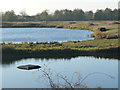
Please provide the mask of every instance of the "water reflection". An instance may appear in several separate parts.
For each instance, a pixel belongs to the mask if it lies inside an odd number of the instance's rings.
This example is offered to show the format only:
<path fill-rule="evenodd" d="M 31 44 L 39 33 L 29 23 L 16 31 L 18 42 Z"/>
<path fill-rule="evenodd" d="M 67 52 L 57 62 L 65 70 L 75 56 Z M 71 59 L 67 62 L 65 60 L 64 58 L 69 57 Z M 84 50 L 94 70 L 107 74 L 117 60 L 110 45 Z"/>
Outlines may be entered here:
<path fill-rule="evenodd" d="M 37 59 L 46 60 L 48 61 L 50 59 L 57 59 L 55 60 L 60 59 L 69 60 L 73 58 L 79 57 L 80 56 L 91 57 L 98 58 L 102 58 L 112 60 L 110 59 L 120 60 L 118 53 L 119 52 L 113 52 L 109 53 L 103 52 L 105 53 L 101 52 L 97 53 L 98 52 L 92 53 L 91 53 L 87 52 L 89 53 L 83 52 L 82 53 L 78 51 L 71 51 L 73 52 L 66 54 L 68 53 L 60 53 L 62 54 L 57 53 L 59 54 L 55 53 L 50 54 L 46 53 L 48 54 L 45 53 L 43 54 L 35 52 L 37 53 L 33 52 L 34 53 L 14 53 L 16 52 L 12 53 L 13 52 L 9 53 L 4 53 L 3 51 L 2 58 L 2 64 L 11 64 L 17 61 L 20 61 L 22 59 L 35 58 L 37 61 Z"/>

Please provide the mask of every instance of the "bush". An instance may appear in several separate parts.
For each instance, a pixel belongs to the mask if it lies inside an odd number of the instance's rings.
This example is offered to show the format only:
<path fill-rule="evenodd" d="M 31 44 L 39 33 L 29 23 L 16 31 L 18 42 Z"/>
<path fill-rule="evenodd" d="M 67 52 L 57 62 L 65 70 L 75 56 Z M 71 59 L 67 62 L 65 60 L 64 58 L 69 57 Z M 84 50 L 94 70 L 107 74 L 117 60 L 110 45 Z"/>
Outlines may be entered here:
<path fill-rule="evenodd" d="M 105 38 L 110 39 L 115 39 L 119 37 L 116 35 L 111 35 L 109 34 L 105 36 L 107 37 Z"/>
<path fill-rule="evenodd" d="M 90 37 L 95 37 L 95 36 L 94 32 L 93 34 L 90 34 Z"/>
<path fill-rule="evenodd" d="M 63 26 L 59 25 L 57 26 L 55 27 L 57 28 L 63 28 Z"/>
<path fill-rule="evenodd" d="M 107 31 L 107 29 L 103 27 L 97 29 L 100 31 Z"/>

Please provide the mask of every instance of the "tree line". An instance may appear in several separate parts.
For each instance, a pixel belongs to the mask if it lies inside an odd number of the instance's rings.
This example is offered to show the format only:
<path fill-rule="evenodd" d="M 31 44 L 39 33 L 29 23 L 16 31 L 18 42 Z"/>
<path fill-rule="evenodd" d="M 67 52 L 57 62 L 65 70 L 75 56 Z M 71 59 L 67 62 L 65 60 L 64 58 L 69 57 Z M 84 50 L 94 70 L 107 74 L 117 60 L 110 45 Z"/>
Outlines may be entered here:
<path fill-rule="evenodd" d="M 118 20 L 118 9 L 115 9 L 113 10 L 109 8 L 107 8 L 103 10 L 102 9 L 98 9 L 96 12 L 90 11 L 86 11 L 86 12 L 81 9 L 77 9 L 71 10 L 67 9 L 61 10 L 57 10 L 52 13 L 49 13 L 49 10 L 45 10 L 42 12 L 32 16 L 28 15 L 27 14 L 25 10 L 21 11 L 19 15 L 16 15 L 14 11 L 13 10 L 4 12 L 1 12 L 0 15 L 2 15 L 2 20 L 5 21 L 80 21 L 95 20 Z"/>

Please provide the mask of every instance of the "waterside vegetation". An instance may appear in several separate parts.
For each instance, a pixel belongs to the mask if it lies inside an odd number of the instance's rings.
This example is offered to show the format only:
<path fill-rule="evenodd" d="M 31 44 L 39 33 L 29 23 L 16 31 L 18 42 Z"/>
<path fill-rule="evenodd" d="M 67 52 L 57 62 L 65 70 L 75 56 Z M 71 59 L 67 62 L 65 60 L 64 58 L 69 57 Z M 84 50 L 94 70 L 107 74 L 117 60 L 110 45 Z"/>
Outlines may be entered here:
<path fill-rule="evenodd" d="M 76 41 L 60 42 L 39 42 L 41 43 L 37 42 L 35 43 L 31 42 L 27 43 L 28 42 L 20 43 L 21 44 L 7 43 L 9 44 L 2 43 L 2 49 L 4 50 L 9 49 L 13 50 L 11 49 L 16 50 L 24 50 L 22 51 L 27 50 L 33 51 L 48 50 L 63 50 L 65 49 L 78 50 L 90 51 L 91 50 L 102 50 L 107 49 L 120 47 L 118 45 L 118 39 L 108 39 L 110 40 L 106 39 L 97 39 L 95 40 L 80 41 Z"/>
<path fill-rule="evenodd" d="M 57 42 L 53 42 L 47 43 L 49 42 L 37 43 L 28 43 L 14 44 L 10 43 L 8 44 L 4 44 L 3 42 L 2 47 L 3 54 L 2 56 L 4 61 L 8 60 L 9 62 L 17 59 L 18 60 L 24 58 L 47 58 L 45 59 L 54 58 L 58 59 L 60 58 L 69 59 L 74 57 L 83 56 L 92 56 L 100 58 L 109 58 L 120 59 L 119 54 L 118 56 L 118 51 L 120 46 L 118 44 L 118 39 L 98 39 L 100 40 L 95 39 L 97 40 L 80 41 L 76 41 L 60 42 L 62 43 Z"/>

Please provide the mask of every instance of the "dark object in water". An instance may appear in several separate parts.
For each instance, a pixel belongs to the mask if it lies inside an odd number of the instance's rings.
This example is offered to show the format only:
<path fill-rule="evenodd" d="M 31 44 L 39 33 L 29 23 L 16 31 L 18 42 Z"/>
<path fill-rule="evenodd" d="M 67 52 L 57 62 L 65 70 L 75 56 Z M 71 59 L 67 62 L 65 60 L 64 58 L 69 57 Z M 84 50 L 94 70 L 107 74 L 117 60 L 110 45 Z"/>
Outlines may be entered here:
<path fill-rule="evenodd" d="M 42 67 L 38 65 L 22 65 L 24 66 L 19 66 L 16 68 L 27 70 L 38 69 Z"/>

